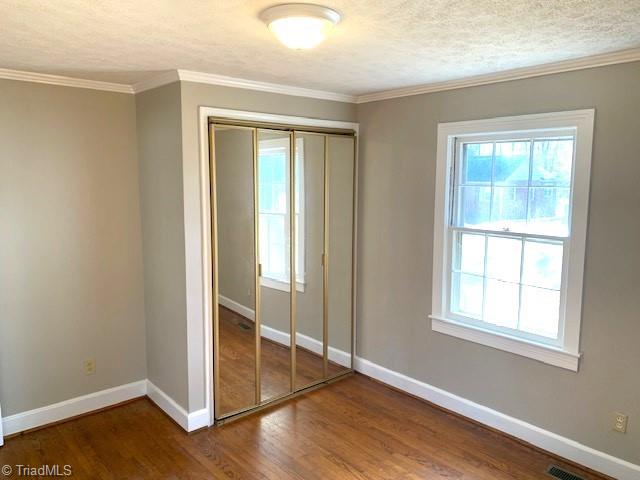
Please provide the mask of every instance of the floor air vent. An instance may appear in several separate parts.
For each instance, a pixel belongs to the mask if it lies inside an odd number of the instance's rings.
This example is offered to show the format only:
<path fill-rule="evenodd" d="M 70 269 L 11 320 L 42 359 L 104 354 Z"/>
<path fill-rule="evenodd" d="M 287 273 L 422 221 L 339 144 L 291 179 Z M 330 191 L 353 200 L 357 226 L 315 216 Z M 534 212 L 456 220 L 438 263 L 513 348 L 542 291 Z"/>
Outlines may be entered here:
<path fill-rule="evenodd" d="M 584 478 L 569 472 L 555 465 L 551 465 L 547 470 L 547 474 L 558 479 L 563 480 L 584 480 Z"/>

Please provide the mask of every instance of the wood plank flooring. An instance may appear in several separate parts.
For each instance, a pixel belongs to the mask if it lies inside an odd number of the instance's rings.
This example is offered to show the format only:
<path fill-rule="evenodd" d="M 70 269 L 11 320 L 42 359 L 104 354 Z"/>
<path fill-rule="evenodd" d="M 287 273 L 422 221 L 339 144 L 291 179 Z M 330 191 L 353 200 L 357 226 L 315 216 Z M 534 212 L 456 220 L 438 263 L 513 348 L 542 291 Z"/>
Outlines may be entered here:
<path fill-rule="evenodd" d="M 436 479 L 511 480 L 550 479 L 543 473 L 550 463 L 565 465 L 551 456 L 378 383 L 358 373 L 279 405 L 228 424 L 187 435 L 146 398 L 122 406 L 9 439 L 0 450 L 0 465 L 27 464 L 33 466 L 60 464 L 71 464 L 74 479 L 288 479 L 322 480 L 341 479 Z M 568 468 L 588 480 L 604 479 L 576 468 Z"/>

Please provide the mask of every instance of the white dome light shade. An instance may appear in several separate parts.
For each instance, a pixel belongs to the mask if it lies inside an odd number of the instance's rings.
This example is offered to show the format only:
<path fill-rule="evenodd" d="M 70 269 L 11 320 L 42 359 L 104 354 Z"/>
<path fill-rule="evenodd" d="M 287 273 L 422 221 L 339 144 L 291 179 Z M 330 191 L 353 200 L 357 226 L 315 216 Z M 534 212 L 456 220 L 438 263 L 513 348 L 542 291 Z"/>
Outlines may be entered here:
<path fill-rule="evenodd" d="M 280 41 L 286 46 L 292 49 L 309 49 L 314 47 L 323 41 L 333 26 L 330 22 L 324 19 L 307 17 L 286 17 L 274 21 L 269 24 L 269 28 Z"/>
<path fill-rule="evenodd" d="M 279 40 L 286 46 L 293 49 L 310 49 L 322 42 L 332 29 L 340 20 L 340 15 L 335 11 L 323 6 L 308 4 L 284 4 L 268 8 L 261 13 L 260 17 Z"/>

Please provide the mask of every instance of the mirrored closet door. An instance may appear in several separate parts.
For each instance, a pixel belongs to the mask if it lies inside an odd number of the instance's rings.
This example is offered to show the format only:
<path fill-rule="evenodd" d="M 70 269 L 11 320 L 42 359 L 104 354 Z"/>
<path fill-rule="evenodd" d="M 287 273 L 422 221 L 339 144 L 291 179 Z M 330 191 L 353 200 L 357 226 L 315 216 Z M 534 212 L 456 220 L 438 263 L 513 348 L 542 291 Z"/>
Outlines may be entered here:
<path fill-rule="evenodd" d="M 328 323 L 327 346 L 328 372 L 330 376 L 352 368 L 353 324 L 352 320 L 354 289 L 354 261 L 353 254 L 354 194 L 355 148 L 353 137 L 328 136 L 327 143 L 329 164 L 327 171 L 327 222 L 326 243 L 328 252 L 327 269 L 327 309 Z"/>
<path fill-rule="evenodd" d="M 214 339 L 217 338 L 214 354 L 217 367 L 214 371 L 214 381 L 217 387 L 215 404 L 216 416 L 222 416 L 249 408 L 259 402 L 259 371 L 257 367 L 257 350 L 259 337 L 256 333 L 257 283 L 255 254 L 256 250 L 256 199 L 254 181 L 254 129 L 231 126 L 213 126 L 211 138 L 215 141 L 211 144 L 212 155 L 216 161 L 211 163 L 211 178 L 215 185 L 215 195 L 212 194 L 212 211 L 217 212 L 212 227 L 217 247 L 213 249 L 214 275 L 214 307 L 217 311 L 217 320 L 214 324 Z"/>
<path fill-rule="evenodd" d="M 210 155 L 213 277 L 214 387 L 214 408 L 217 422 L 245 413 L 350 372 L 352 368 L 354 271 L 355 137 L 353 131 L 317 131 L 281 125 L 252 124 L 225 119 L 210 119 Z"/>
<path fill-rule="evenodd" d="M 259 268 L 261 339 L 260 350 L 261 390 L 260 403 L 291 394 L 291 368 L 292 364 L 291 341 L 292 295 L 291 287 L 293 271 L 291 267 L 291 255 L 295 255 L 295 247 L 292 243 L 293 236 L 291 230 L 294 196 L 291 187 L 291 147 L 292 133 L 285 131 L 258 129 L 258 172 L 257 179 L 258 201 L 258 250 Z"/>
<path fill-rule="evenodd" d="M 324 309 L 324 202 L 325 196 L 324 192 L 325 140 L 323 135 L 308 133 L 296 132 L 295 156 L 296 160 L 296 194 L 298 210 L 296 225 L 297 251 L 296 270 L 298 278 L 296 297 L 296 367 L 295 386 L 298 390 L 325 378 L 323 369 Z"/>

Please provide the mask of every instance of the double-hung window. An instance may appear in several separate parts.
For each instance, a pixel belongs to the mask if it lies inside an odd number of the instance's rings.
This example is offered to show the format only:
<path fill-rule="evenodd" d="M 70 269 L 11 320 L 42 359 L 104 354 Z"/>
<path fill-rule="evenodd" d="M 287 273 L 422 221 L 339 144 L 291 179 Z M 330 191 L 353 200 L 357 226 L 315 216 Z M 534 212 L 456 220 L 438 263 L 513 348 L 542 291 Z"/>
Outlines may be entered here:
<path fill-rule="evenodd" d="M 434 330 L 537 359 L 552 364 L 576 370 L 580 354 L 578 346 L 593 122 L 593 110 L 443 124 L 439 125 L 436 214 L 434 245 L 434 280 L 432 325 Z"/>
<path fill-rule="evenodd" d="M 290 279 L 290 225 L 291 203 L 289 183 L 290 176 L 289 165 L 289 137 L 260 140 L 258 152 L 258 198 L 259 220 L 259 256 L 262 267 L 261 284 L 266 287 L 289 291 Z M 305 278 L 304 217 L 304 151 L 302 138 L 296 138 L 295 159 L 295 217 L 296 267 L 297 291 L 304 291 Z"/>

